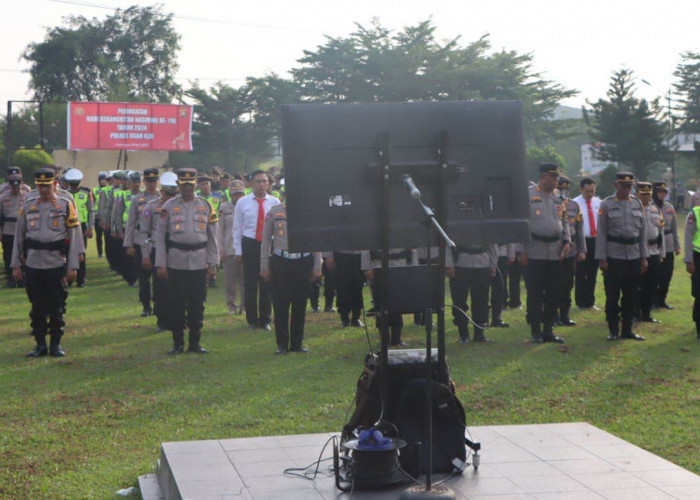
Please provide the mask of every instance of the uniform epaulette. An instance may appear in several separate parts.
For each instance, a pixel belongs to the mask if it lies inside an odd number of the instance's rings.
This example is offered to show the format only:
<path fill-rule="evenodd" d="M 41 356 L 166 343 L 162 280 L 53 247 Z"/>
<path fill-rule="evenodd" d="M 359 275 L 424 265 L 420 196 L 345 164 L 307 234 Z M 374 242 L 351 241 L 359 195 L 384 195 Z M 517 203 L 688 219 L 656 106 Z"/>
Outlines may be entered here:
<path fill-rule="evenodd" d="M 210 210 L 208 223 L 212 224 L 218 222 L 218 216 L 216 211 L 213 206 L 209 200 L 198 196 L 198 198 L 204 201 L 208 206 Z"/>

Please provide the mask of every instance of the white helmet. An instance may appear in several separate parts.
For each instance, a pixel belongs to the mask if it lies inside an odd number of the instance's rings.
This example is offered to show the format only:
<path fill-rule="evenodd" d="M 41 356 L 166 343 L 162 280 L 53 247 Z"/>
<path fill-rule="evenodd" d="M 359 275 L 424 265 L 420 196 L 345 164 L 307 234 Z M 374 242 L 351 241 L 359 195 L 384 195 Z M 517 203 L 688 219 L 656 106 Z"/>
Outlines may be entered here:
<path fill-rule="evenodd" d="M 178 187 L 177 180 L 177 175 L 172 172 L 166 172 L 161 175 L 159 179 L 161 186 L 166 187 Z"/>
<path fill-rule="evenodd" d="M 79 170 L 76 168 L 70 168 L 65 174 L 64 179 L 68 182 L 80 182 L 83 178 L 83 173 Z"/>

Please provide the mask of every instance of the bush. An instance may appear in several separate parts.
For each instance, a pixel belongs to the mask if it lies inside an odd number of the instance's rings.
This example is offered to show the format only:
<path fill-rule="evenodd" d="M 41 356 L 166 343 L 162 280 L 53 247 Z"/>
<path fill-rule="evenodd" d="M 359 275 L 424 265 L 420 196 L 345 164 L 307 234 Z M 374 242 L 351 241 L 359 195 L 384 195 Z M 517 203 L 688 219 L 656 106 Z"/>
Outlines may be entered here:
<path fill-rule="evenodd" d="M 29 184 L 33 182 L 34 171 L 46 165 L 54 165 L 53 157 L 37 145 L 32 149 L 21 148 L 14 152 L 12 159 L 12 165 L 20 167 L 22 171 L 23 178 L 25 183 Z"/>

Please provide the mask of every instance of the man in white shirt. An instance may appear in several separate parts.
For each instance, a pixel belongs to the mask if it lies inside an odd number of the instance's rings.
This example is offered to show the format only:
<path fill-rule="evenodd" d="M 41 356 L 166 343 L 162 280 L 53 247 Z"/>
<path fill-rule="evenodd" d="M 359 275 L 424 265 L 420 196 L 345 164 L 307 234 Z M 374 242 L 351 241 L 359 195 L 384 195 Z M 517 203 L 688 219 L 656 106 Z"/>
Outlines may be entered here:
<path fill-rule="evenodd" d="M 244 285 L 244 298 L 246 306 L 246 318 L 250 329 L 261 328 L 265 330 L 270 330 L 271 310 L 269 284 L 260 278 L 261 244 L 264 224 L 267 214 L 272 207 L 281 203 L 277 198 L 268 194 L 269 180 L 266 173 L 260 169 L 252 173 L 252 186 L 253 192 L 243 197 L 237 202 L 233 220 L 233 241 L 235 250 L 236 260 L 243 263 Z"/>
<path fill-rule="evenodd" d="M 579 308 L 586 309 L 595 307 L 595 288 L 598 269 L 598 265 L 595 259 L 595 245 L 598 223 L 598 213 L 601 202 L 600 198 L 595 196 L 596 188 L 596 183 L 591 177 L 583 177 L 580 182 L 580 195 L 573 200 L 580 206 L 583 218 L 583 226 L 586 244 L 586 260 L 577 263 L 576 270 L 575 295 L 575 303 Z"/>

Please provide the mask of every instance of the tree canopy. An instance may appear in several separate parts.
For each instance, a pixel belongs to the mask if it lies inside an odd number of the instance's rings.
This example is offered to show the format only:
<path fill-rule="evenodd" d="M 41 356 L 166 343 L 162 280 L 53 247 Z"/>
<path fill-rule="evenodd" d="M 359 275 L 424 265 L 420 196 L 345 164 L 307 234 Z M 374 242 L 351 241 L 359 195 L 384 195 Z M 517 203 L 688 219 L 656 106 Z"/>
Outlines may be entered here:
<path fill-rule="evenodd" d="M 546 79 L 532 68 L 533 55 L 502 50 L 492 53 L 488 35 L 463 46 L 458 37 L 441 43 L 435 36 L 435 27 L 430 19 L 396 32 L 383 27 L 375 19 L 369 27 L 357 24 L 357 30 L 347 37 L 326 37 L 326 43 L 317 47 L 314 51 L 306 50 L 299 62 L 301 66 L 291 71 L 303 100 L 311 102 L 355 102 L 472 100 L 522 100 L 524 108 L 526 133 L 532 142 L 541 143 L 557 134 L 551 122 L 553 112 L 561 100 L 575 95 L 578 91 L 569 89 Z"/>
<path fill-rule="evenodd" d="M 634 73 L 627 69 L 621 69 L 613 73 L 606 99 L 600 99 L 594 103 L 588 103 L 590 108 L 584 107 L 584 118 L 589 127 L 593 142 L 602 144 L 593 151 L 598 159 L 618 162 L 633 170 L 639 179 L 646 179 L 650 168 L 654 163 L 664 159 L 668 149 L 663 144 L 665 129 L 660 119 L 662 112 L 657 99 L 649 102 L 644 99 L 639 99 L 634 96 Z"/>
<path fill-rule="evenodd" d="M 71 16 L 65 18 L 66 25 L 49 29 L 44 40 L 29 44 L 22 57 L 30 63 L 30 86 L 37 100 L 82 100 L 170 102 L 181 90 L 173 79 L 178 67 L 176 59 L 180 37 L 172 26 L 172 14 L 163 14 L 159 6 L 147 7 L 132 6 L 124 10 L 118 9 L 114 14 L 102 19 Z"/>
<path fill-rule="evenodd" d="M 679 130 L 689 133 L 700 133 L 700 53 L 689 51 L 681 54 L 682 62 L 678 64 L 674 75 L 678 80 L 674 85 L 674 90 L 678 97 L 679 111 L 681 111 L 680 123 L 676 124 Z"/>

